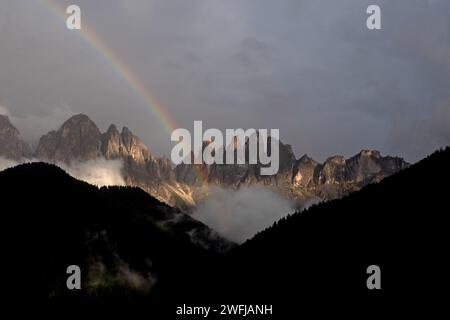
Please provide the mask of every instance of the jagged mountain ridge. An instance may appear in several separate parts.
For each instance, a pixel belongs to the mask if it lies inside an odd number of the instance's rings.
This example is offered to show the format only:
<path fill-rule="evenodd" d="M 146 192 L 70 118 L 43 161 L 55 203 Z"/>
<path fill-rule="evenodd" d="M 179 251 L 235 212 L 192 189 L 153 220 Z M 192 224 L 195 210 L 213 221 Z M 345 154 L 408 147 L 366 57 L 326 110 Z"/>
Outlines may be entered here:
<path fill-rule="evenodd" d="M 259 175 L 260 165 L 179 165 L 173 169 L 170 159 L 154 157 L 148 147 L 125 126 L 120 132 L 113 123 L 104 134 L 87 115 L 79 114 L 70 118 L 56 131 L 52 131 L 41 137 L 34 155 L 29 151 L 21 140 L 19 131 L 4 116 L 0 121 L 0 142 L 4 140 L 12 142 L 0 144 L 0 156 L 15 160 L 32 155 L 34 158 L 56 164 L 61 162 L 67 164 L 77 161 L 86 161 L 101 158 L 108 160 L 122 160 L 123 164 L 122 172 L 127 185 L 138 186 L 159 200 L 187 211 L 191 210 L 208 195 L 208 187 L 213 186 L 237 189 L 241 187 L 259 185 L 269 188 L 285 197 L 298 202 L 300 208 L 307 201 L 328 200 L 338 198 L 371 183 L 379 180 L 409 166 L 403 159 L 395 157 L 383 157 L 378 151 L 364 150 L 350 159 L 339 156 L 329 157 L 322 165 L 306 155 L 297 160 L 290 145 L 280 142 L 280 170 L 275 176 L 263 176 Z M 245 145 L 247 153 L 249 144 Z"/>
<path fill-rule="evenodd" d="M 125 126 L 120 133 L 115 125 L 111 124 L 106 132 L 102 133 L 95 123 L 88 116 L 80 114 L 72 117 L 63 124 L 59 130 L 49 132 L 40 139 L 36 152 L 36 158 L 53 163 L 62 162 L 68 164 L 74 161 L 84 161 L 96 159 L 100 157 L 109 160 L 122 160 L 123 164 L 122 174 L 127 185 L 139 187 L 160 200 L 172 205 L 177 205 L 176 197 L 185 198 L 184 203 L 190 200 L 183 196 L 183 186 L 178 185 L 174 176 L 170 160 L 166 158 L 155 158 L 146 145 Z"/>
<path fill-rule="evenodd" d="M 310 200 L 318 201 L 335 199 L 357 190 L 370 183 L 377 182 L 390 175 L 409 166 L 403 159 L 397 157 L 383 156 L 377 150 L 364 150 L 347 160 L 342 156 L 329 157 L 324 163 L 320 163 L 305 155 L 297 160 L 290 144 L 279 143 L 279 172 L 272 176 L 265 176 L 260 174 L 261 164 L 252 165 L 248 164 L 240 165 L 221 165 L 217 164 L 209 165 L 196 165 L 184 164 L 178 165 L 175 169 L 177 180 L 196 187 L 200 190 L 204 190 L 204 187 L 213 185 L 228 188 L 236 189 L 247 186 L 259 185 L 269 188 L 285 197 L 298 202 L 299 209 Z M 228 152 L 234 152 L 236 157 L 235 147 L 224 150 L 224 160 Z M 249 151 L 248 139 L 245 143 L 244 149 L 247 159 Z M 202 195 L 195 196 L 201 199 Z M 270 142 L 267 146 L 270 150 Z"/>

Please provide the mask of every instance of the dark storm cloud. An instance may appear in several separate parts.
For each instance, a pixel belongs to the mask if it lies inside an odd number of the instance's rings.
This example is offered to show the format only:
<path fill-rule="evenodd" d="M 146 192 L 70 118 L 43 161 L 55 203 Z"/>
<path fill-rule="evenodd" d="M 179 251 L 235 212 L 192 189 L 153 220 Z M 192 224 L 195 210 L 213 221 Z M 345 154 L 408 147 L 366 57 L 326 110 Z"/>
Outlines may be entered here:
<path fill-rule="evenodd" d="M 411 161 L 417 160 L 438 147 L 450 142 L 450 1 L 403 0 L 399 1 L 323 0 L 246 0 L 94 1 L 78 0 L 85 22 L 139 74 L 145 84 L 166 107 L 180 126 L 191 128 L 194 120 L 203 120 L 206 127 L 231 128 L 239 127 L 280 128 L 282 139 L 293 145 L 297 155 L 308 153 L 321 160 L 328 155 L 340 153 L 348 156 L 364 148 L 376 148 L 385 153 L 402 155 Z M 81 38 L 64 28 L 64 22 L 53 16 L 41 1 L 3 1 L 0 16 L 0 102 L 24 127 L 43 118 L 40 131 L 60 122 L 61 114 L 85 112 L 104 128 L 110 121 L 133 128 L 157 154 L 168 154 L 170 146 L 169 137 L 141 98 L 112 69 L 105 59 Z M 366 9 L 369 4 L 379 4 L 382 9 L 382 31 L 372 32 L 365 27 Z"/>

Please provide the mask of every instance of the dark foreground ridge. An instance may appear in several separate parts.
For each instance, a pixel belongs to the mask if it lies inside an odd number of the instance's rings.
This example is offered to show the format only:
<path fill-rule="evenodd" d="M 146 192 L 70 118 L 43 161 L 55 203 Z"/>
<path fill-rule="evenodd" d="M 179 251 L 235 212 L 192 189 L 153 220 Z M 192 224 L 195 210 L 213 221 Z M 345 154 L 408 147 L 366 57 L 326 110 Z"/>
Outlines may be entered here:
<path fill-rule="evenodd" d="M 183 215 L 174 215 L 173 210 L 136 188 L 96 188 L 72 178 L 56 167 L 42 164 L 23 165 L 0 173 L 0 184 L 4 262 L 14 283 L 10 296 L 23 304 L 40 301 L 53 310 L 61 306 L 78 310 L 100 306 L 109 311 L 132 304 L 130 311 L 143 310 L 149 313 L 160 313 L 160 319 L 176 318 L 176 307 L 185 304 L 218 306 L 222 304 L 272 304 L 274 316 L 261 318 L 289 319 L 312 311 L 316 314 L 329 313 L 333 315 L 355 313 L 364 319 L 376 312 L 386 315 L 393 313 L 405 315 L 423 309 L 434 312 L 445 306 L 448 295 L 440 292 L 447 289 L 449 268 L 448 255 L 448 182 L 450 178 L 450 149 L 447 148 L 396 174 L 344 198 L 317 205 L 280 221 L 251 240 L 225 254 L 221 254 L 230 244 L 218 237 L 213 245 L 205 245 L 204 241 L 213 241 L 212 231 Z M 79 265 L 83 273 L 82 290 L 70 291 L 66 288 L 66 267 L 73 264 Z M 368 290 L 366 268 L 377 264 L 381 270 L 381 290 Z M 200 228 L 203 241 L 193 241 L 192 230 Z M 185 221 L 179 225 L 173 221 Z"/>
<path fill-rule="evenodd" d="M 188 278 L 198 265 L 203 265 L 220 254 L 231 249 L 235 244 L 221 237 L 215 232 L 189 216 L 158 201 L 139 188 L 127 187 L 108 187 L 98 188 L 73 178 L 56 166 L 43 163 L 33 163 L 19 166 L 0 172 L 0 181 L 3 261 L 7 269 L 8 279 L 13 280 L 10 297 L 24 305 L 29 303 L 42 305 L 57 306 L 76 305 L 93 306 L 99 303 L 113 306 L 132 302 L 145 304 L 151 310 L 165 291 Z M 67 276 L 66 271 L 69 265 L 78 265 L 82 271 L 82 290 L 68 291 L 66 284 Z M 177 291 L 182 294 L 182 286 Z"/>

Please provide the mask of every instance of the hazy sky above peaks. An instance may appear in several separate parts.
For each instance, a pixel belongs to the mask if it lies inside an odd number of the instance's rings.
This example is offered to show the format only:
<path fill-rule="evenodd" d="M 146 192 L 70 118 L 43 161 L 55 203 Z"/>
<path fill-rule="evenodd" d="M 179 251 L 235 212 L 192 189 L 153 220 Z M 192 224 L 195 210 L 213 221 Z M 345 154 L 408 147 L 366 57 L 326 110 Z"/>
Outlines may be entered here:
<path fill-rule="evenodd" d="M 203 120 L 205 128 L 279 128 L 282 140 L 292 145 L 298 157 L 306 153 L 320 160 L 334 154 L 353 155 L 361 149 L 374 148 L 383 153 L 402 156 L 411 161 L 418 160 L 438 147 L 450 144 L 450 1 L 442 0 L 339 0 L 126 0 L 72 0 L 58 2 L 64 5 L 78 4 L 82 11 L 82 28 L 85 23 L 131 69 L 146 91 L 155 97 L 178 126 L 192 129 L 194 120 Z M 1 0 L 0 12 L 0 113 L 7 113 L 28 140 L 35 140 L 42 134 L 61 125 L 71 114 L 84 113 L 91 117 L 104 131 L 110 123 L 128 127 L 144 140 L 156 155 L 169 155 L 171 146 L 169 134 L 138 90 L 127 82 L 100 51 L 76 31 L 67 30 L 64 20 L 50 9 L 47 1 Z M 366 9 L 371 4 L 380 5 L 382 12 L 382 31 L 371 31 L 366 28 Z"/>

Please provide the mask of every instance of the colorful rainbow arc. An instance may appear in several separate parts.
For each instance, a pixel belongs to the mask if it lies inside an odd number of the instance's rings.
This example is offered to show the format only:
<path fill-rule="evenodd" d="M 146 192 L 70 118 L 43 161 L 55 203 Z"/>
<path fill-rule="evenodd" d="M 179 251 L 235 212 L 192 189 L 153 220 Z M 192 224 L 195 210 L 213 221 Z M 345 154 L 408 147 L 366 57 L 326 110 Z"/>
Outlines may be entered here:
<path fill-rule="evenodd" d="M 150 92 L 138 75 L 132 68 L 128 66 L 126 62 L 103 41 L 99 38 L 93 30 L 83 21 L 81 30 L 77 31 L 85 41 L 99 53 L 105 59 L 121 78 L 123 78 L 128 84 L 138 95 L 142 97 L 145 102 L 161 124 L 164 129 L 170 136 L 174 130 L 178 127 L 163 105 Z M 53 0 L 44 0 L 44 2 L 51 11 L 65 23 L 67 18 L 66 8 Z M 196 166 L 192 166 L 195 173 L 201 182 L 205 182 L 207 178 L 204 172 Z"/>
<path fill-rule="evenodd" d="M 81 30 L 78 32 L 89 44 L 92 47 L 111 65 L 112 69 L 116 71 L 118 75 L 124 79 L 133 90 L 135 90 L 138 95 L 141 96 L 150 109 L 167 132 L 171 134 L 173 130 L 177 128 L 176 124 L 165 108 L 146 87 L 136 72 L 133 71 L 121 57 L 108 46 L 105 42 L 101 40 L 91 28 L 83 21 Z M 44 2 L 49 9 L 65 22 L 67 18 L 66 9 L 62 6 L 53 0 L 44 0 Z"/>

